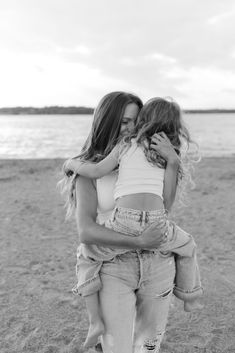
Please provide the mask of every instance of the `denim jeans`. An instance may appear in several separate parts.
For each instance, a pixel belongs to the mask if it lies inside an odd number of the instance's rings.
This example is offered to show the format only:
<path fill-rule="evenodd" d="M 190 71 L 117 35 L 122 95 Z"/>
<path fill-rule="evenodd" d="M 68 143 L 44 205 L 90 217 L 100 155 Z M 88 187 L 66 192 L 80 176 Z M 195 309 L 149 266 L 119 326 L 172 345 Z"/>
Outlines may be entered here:
<path fill-rule="evenodd" d="M 175 273 L 175 263 L 173 254 L 169 252 L 164 254 L 157 250 L 141 250 L 131 251 L 127 249 L 114 249 L 102 247 L 93 247 L 89 250 L 84 247 L 79 249 L 77 266 L 78 284 L 74 289 L 74 293 L 86 296 L 99 291 L 100 306 L 102 318 L 105 326 L 105 332 L 101 340 L 103 353 L 132 353 L 150 352 L 155 353 L 159 352 L 160 346 L 165 330 L 174 283 Z M 165 210 L 146 212 L 119 208 L 114 211 L 111 219 L 105 225 L 128 236 L 137 236 L 141 234 L 146 226 L 154 222 L 160 222 L 166 219 Z M 93 251 L 95 258 L 90 257 Z M 100 261 L 96 260 L 100 257 Z"/>
<path fill-rule="evenodd" d="M 154 253 L 166 254 L 170 252 L 174 252 L 176 263 L 176 268 L 175 285 L 173 293 L 179 299 L 186 301 L 199 298 L 202 294 L 202 290 L 199 270 L 196 253 L 196 245 L 192 236 L 184 231 L 173 222 L 169 221 L 164 210 L 143 211 L 124 208 L 125 207 L 116 207 L 113 212 L 112 217 L 106 222 L 105 226 L 130 236 L 139 236 L 147 226 L 152 223 L 167 224 L 168 228 L 168 240 L 158 248 L 153 250 Z M 129 252 L 127 249 L 114 249 L 102 246 L 88 245 L 81 244 L 78 250 L 77 257 L 77 275 L 78 281 L 76 287 L 72 289 L 75 294 L 79 294 L 83 296 L 89 295 L 101 289 L 102 285 L 100 277 L 100 271 L 102 267 L 103 261 L 110 261 L 119 255 Z"/>
<path fill-rule="evenodd" d="M 105 327 L 105 332 L 101 340 L 103 353 L 137 353 L 150 352 L 154 353 L 159 352 L 161 342 L 165 331 L 172 292 L 174 284 L 175 270 L 175 265 L 174 256 L 170 253 L 164 256 L 158 252 L 143 250 L 137 250 L 118 255 L 113 260 L 103 262 L 100 275 L 101 277 L 102 287 L 99 292 L 101 311 Z"/>
<path fill-rule="evenodd" d="M 129 252 L 131 249 L 112 248 L 103 246 L 82 244 L 78 247 L 77 256 L 77 263 L 76 267 L 77 279 L 77 284 L 73 289 L 74 294 L 78 294 L 82 296 L 86 296 L 100 290 L 102 286 L 99 274 L 104 260 L 105 261 L 109 261 L 115 258 L 115 256 Z M 145 228 L 145 227 L 154 222 L 166 222 L 166 215 L 164 209 L 145 212 L 145 211 L 134 210 L 121 207 L 116 207 L 113 212 L 111 217 L 105 224 L 105 226 L 128 236 L 137 236 L 141 234 Z M 159 252 L 155 248 L 154 252 Z M 144 216 L 148 214 L 148 218 Z"/>

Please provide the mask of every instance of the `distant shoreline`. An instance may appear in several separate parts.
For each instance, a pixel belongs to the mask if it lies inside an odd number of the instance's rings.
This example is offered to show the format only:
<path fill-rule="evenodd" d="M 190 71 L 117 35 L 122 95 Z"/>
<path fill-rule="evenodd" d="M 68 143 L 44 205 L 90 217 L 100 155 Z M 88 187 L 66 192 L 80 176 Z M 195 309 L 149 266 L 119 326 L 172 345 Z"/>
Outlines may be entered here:
<path fill-rule="evenodd" d="M 9 108 L 9 107 L 0 108 L 0 115 L 41 115 L 60 115 L 58 114 L 65 115 L 70 115 L 85 114 L 89 115 L 93 114 L 94 110 L 94 108 L 86 107 L 81 107 L 71 106 L 67 107 L 55 106 L 50 106 L 48 107 L 37 108 L 33 107 L 13 107 Z"/>
<path fill-rule="evenodd" d="M 38 108 L 32 107 L 6 107 L 0 108 L 0 115 L 80 115 L 78 114 L 86 115 L 84 114 L 90 115 L 94 113 L 94 108 L 88 107 L 81 107 L 71 106 L 67 107 L 57 106 L 51 106 L 47 107 Z M 227 113 L 235 113 L 235 109 L 185 109 L 183 113 L 190 114 L 198 114 L 202 113 L 204 114 Z"/>

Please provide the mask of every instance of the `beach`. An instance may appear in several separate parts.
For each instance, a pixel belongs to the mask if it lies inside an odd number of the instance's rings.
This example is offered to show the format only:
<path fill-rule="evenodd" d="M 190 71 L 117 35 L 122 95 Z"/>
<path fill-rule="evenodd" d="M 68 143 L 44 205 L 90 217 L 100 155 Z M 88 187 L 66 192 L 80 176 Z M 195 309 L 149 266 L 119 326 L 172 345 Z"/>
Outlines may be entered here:
<path fill-rule="evenodd" d="M 81 353 L 87 330 L 87 318 L 83 299 L 72 294 L 71 289 L 76 283 L 75 269 L 76 259 L 76 250 L 79 240 L 75 220 L 65 221 L 64 202 L 56 187 L 63 161 L 62 159 L 0 160 L 0 215 L 1 219 L 0 242 L 0 353 Z M 234 353 L 235 342 L 234 307 L 233 298 L 235 289 L 234 270 L 235 247 L 233 242 L 235 225 L 234 205 L 235 195 L 235 157 L 220 158 L 204 158 L 196 167 L 195 176 L 196 188 L 189 193 L 189 205 L 184 208 L 175 208 L 172 215 L 177 224 L 194 236 L 198 246 L 198 256 L 204 290 L 203 310 L 185 314 L 182 302 L 173 297 L 165 336 L 160 353 Z"/>

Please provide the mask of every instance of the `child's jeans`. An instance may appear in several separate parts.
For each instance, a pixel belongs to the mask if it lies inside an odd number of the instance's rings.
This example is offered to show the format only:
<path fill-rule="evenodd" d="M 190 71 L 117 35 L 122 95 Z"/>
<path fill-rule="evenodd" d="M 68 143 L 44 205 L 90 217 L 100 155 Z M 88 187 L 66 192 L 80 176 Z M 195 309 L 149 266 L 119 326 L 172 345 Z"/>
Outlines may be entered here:
<path fill-rule="evenodd" d="M 175 253 L 176 265 L 175 285 L 173 293 L 180 299 L 185 301 L 197 298 L 202 295 L 202 289 L 196 255 L 196 245 L 191 235 L 185 232 L 174 223 L 168 221 L 164 210 L 144 211 L 130 209 L 122 207 L 116 207 L 113 212 L 111 219 L 106 222 L 105 226 L 118 232 L 126 234 L 129 236 L 139 236 L 149 224 L 159 222 L 161 225 L 165 222 L 168 226 L 168 241 L 161 245 L 158 249 L 154 249 L 149 252 L 168 257 L 170 252 Z M 74 294 L 79 294 L 85 296 L 92 294 L 98 291 L 102 288 L 102 283 L 100 277 L 100 272 L 104 261 L 112 261 L 118 255 L 129 253 L 130 249 L 113 249 L 101 246 L 81 244 L 78 249 L 77 258 L 77 265 L 76 269 L 78 281 L 77 285 L 73 290 Z"/>

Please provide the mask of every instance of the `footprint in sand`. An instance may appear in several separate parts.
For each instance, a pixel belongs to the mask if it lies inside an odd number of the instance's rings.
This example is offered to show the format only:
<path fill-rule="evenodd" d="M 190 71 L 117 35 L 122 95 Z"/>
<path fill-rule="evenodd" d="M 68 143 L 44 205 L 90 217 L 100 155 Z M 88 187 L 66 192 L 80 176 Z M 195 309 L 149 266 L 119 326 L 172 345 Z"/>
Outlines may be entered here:
<path fill-rule="evenodd" d="M 188 338 L 188 342 L 186 344 L 190 346 L 192 345 L 196 348 L 206 348 L 208 344 L 212 341 L 213 337 L 213 334 L 209 333 L 204 335 L 189 334 Z"/>
<path fill-rule="evenodd" d="M 26 286 L 25 291 L 25 295 L 32 296 L 37 295 L 41 295 L 42 291 L 42 287 L 40 281 L 39 282 L 36 278 L 32 278 L 34 279 L 31 279 L 29 283 Z"/>
<path fill-rule="evenodd" d="M 76 297 L 75 298 L 73 293 L 69 293 L 67 294 L 59 294 L 57 302 L 58 307 L 59 306 L 68 305 L 74 309 L 77 309 L 79 307 L 79 303 Z"/>
<path fill-rule="evenodd" d="M 224 353 L 234 353 L 234 344 L 230 345 L 232 346 L 228 346 L 221 352 Z"/>
<path fill-rule="evenodd" d="M 8 266 L 8 269 L 7 270 L 11 273 L 17 274 L 16 273 L 19 275 L 25 275 L 30 274 L 30 272 L 28 268 L 23 266 L 17 266 L 11 265 L 13 266 Z"/>
<path fill-rule="evenodd" d="M 6 295 L 7 294 L 8 295 L 7 291 L 4 289 L 5 283 L 6 285 L 6 281 L 3 277 L 0 281 L 0 297 Z"/>
<path fill-rule="evenodd" d="M 221 328 L 216 328 L 211 331 L 214 335 L 218 335 L 219 336 L 224 334 L 225 327 Z"/>
<path fill-rule="evenodd" d="M 44 288 L 42 292 L 41 300 L 44 302 L 58 302 L 59 293 L 58 290 L 50 288 L 46 288 L 46 289 Z"/>
<path fill-rule="evenodd" d="M 9 317 L 9 318 L 6 323 L 9 328 L 13 326 L 16 326 L 20 324 L 18 324 L 19 318 L 16 316 L 13 316 Z"/>
<path fill-rule="evenodd" d="M 64 350 L 61 352 L 64 353 L 94 353 L 94 350 L 84 350 L 81 346 L 81 339 L 79 338 L 73 338 L 73 339 L 70 343 L 68 347 Z"/>
<path fill-rule="evenodd" d="M 57 353 L 58 351 L 58 346 L 54 345 L 50 345 L 48 346 L 44 349 L 43 353 Z"/>
<path fill-rule="evenodd" d="M 29 266 L 30 270 L 34 272 L 40 270 L 42 268 L 42 264 L 38 261 L 34 261 L 36 260 L 32 261 L 29 263 Z"/>
<path fill-rule="evenodd" d="M 12 175 L 10 176 L 0 177 L 0 182 L 6 182 L 11 181 L 15 179 L 19 179 L 18 178 L 16 175 Z"/>
<path fill-rule="evenodd" d="M 52 339 L 53 343 L 57 343 L 57 344 L 61 345 L 61 342 L 62 343 L 67 346 L 73 341 L 75 333 L 75 331 L 74 327 L 68 326 L 67 327 L 61 328 L 61 330 L 56 334 L 51 337 L 51 341 Z"/>
<path fill-rule="evenodd" d="M 55 271 L 54 263 L 47 263 L 43 262 L 43 263 L 36 261 L 31 261 L 29 265 L 30 268 L 33 273 L 37 275 L 41 275 L 50 274 L 54 275 Z"/>
<path fill-rule="evenodd" d="M 35 328 L 33 329 L 29 329 L 27 333 L 26 329 L 25 332 L 23 332 L 25 336 L 21 341 L 20 348 L 21 348 L 20 352 L 30 351 L 35 351 L 36 348 L 38 352 L 41 345 L 41 340 L 42 338 L 40 334 L 40 330 L 39 328 Z M 21 336 L 22 338 L 22 333 Z"/>

